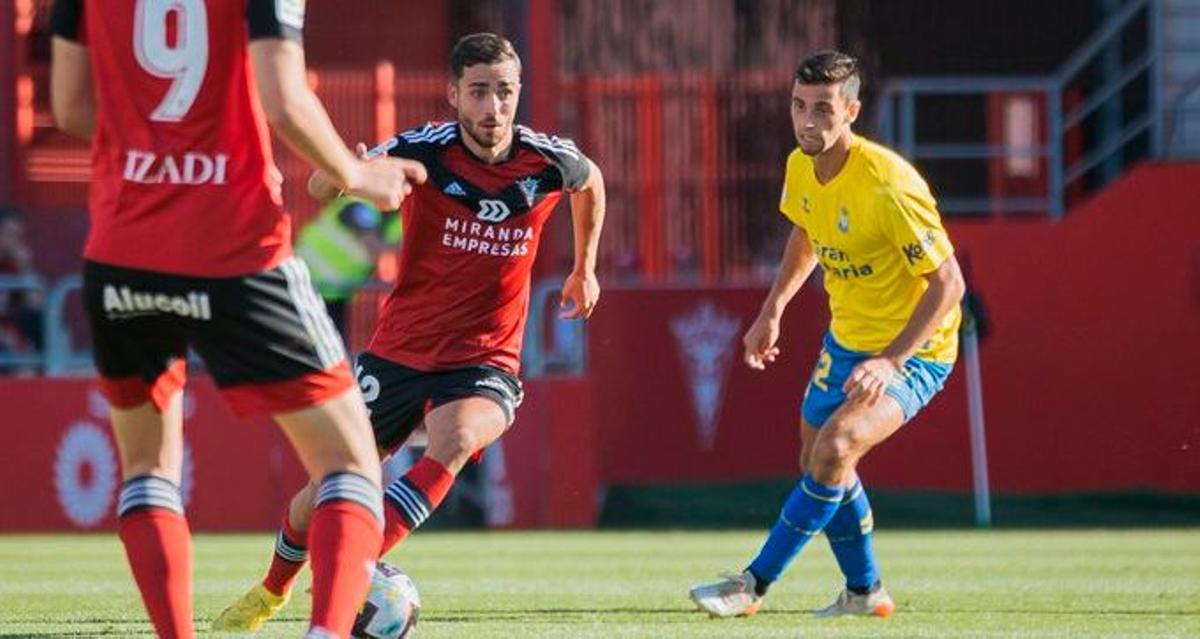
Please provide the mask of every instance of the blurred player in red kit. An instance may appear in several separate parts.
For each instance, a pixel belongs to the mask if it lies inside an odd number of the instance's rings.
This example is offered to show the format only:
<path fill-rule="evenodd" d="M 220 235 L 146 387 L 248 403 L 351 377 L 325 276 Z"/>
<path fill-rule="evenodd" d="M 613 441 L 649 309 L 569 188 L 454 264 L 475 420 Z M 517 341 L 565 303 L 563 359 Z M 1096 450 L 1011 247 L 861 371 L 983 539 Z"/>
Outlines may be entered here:
<path fill-rule="evenodd" d="M 92 142 L 91 226 L 84 251 L 84 298 L 94 339 L 94 359 L 110 410 L 124 477 L 118 507 L 120 537 L 154 629 L 162 637 L 192 637 L 191 544 L 179 489 L 182 453 L 181 393 L 188 347 L 200 354 L 231 407 L 239 414 L 272 414 L 286 433 L 317 488 L 307 543 L 312 547 L 314 583 L 310 637 L 346 637 L 365 593 L 380 543 L 383 522 L 380 470 L 366 411 L 337 336 L 301 261 L 292 257 L 290 219 L 283 208 L 266 124 L 339 188 L 393 209 L 425 174 L 419 163 L 391 159 L 367 163 L 355 157 L 338 136 L 321 104 L 307 86 L 301 37 L 305 3 L 297 0 L 144 0 L 97 3 L 57 0 L 53 18 L 52 108 L 60 129 Z"/>

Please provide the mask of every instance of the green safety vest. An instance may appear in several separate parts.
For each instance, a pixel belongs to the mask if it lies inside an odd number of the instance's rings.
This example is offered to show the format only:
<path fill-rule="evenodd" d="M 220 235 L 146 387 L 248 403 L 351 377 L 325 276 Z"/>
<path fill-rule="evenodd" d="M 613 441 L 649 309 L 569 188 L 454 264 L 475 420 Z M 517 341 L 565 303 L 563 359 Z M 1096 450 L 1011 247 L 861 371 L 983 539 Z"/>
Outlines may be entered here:
<path fill-rule="evenodd" d="M 317 218 L 303 228 L 296 246 L 296 253 L 308 266 L 315 286 L 324 300 L 331 301 L 341 301 L 346 299 L 358 288 L 368 281 L 373 273 L 376 265 L 365 242 L 360 239 L 355 231 L 344 226 L 338 217 L 345 205 L 356 200 L 347 196 L 333 199 L 323 207 Z M 385 222 L 382 237 L 391 244 L 398 241 L 402 232 L 398 215 L 393 215 Z"/>
<path fill-rule="evenodd" d="M 399 211 L 383 212 L 383 231 L 381 235 L 384 241 L 390 245 L 397 246 L 402 238 L 403 232 L 402 217 Z"/>

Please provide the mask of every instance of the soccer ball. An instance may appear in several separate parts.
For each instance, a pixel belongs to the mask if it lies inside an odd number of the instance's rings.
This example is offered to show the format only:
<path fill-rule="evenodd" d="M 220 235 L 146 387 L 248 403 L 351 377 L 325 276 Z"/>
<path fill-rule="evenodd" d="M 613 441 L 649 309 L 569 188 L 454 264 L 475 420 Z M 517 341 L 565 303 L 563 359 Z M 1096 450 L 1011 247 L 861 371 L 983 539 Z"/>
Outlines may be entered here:
<path fill-rule="evenodd" d="M 355 639 L 404 639 L 414 636 L 421 606 L 420 597 L 415 585 L 408 575 L 398 568 L 378 561 L 372 576 L 368 597 L 356 619 L 351 634 Z"/>

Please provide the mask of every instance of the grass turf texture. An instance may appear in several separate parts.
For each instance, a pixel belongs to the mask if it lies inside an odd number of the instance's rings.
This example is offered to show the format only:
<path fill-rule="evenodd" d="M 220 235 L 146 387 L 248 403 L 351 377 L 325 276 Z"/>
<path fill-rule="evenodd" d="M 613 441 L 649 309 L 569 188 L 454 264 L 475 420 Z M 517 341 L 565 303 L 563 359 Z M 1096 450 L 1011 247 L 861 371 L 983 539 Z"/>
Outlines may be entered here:
<path fill-rule="evenodd" d="M 817 539 L 770 593 L 763 611 L 751 619 L 712 620 L 695 611 L 686 597 L 687 587 L 720 571 L 740 568 L 756 550 L 763 532 L 418 533 L 387 558 L 413 575 L 425 601 L 418 635 L 422 637 L 822 637 L 1200 637 L 1200 528 L 1108 531 L 884 531 L 876 536 L 885 579 L 899 605 L 893 619 L 812 620 L 807 612 L 831 601 L 840 586 L 840 576 L 824 539 Z M 47 535 L 43 536 L 0 536 L 0 637 L 146 637 L 151 633 L 115 535 Z M 269 535 L 197 535 L 195 589 L 197 628 L 205 635 L 212 617 L 262 575 L 273 543 Z M 288 608 L 257 637 L 299 637 L 309 608 L 307 570 Z"/>

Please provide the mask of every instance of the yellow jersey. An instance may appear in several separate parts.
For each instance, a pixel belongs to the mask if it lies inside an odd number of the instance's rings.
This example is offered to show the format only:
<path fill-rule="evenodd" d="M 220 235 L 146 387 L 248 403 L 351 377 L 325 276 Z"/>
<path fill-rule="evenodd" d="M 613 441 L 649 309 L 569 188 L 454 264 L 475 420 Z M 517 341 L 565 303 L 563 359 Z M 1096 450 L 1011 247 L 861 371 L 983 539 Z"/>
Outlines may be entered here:
<path fill-rule="evenodd" d="M 831 331 L 835 340 L 846 349 L 875 354 L 886 348 L 904 328 L 928 285 L 924 277 L 953 254 L 953 248 L 937 213 L 935 200 L 923 178 L 909 163 L 885 147 L 855 135 L 847 160 L 839 173 L 825 185 L 816 180 L 812 158 L 796 148 L 788 158 L 781 207 L 782 214 L 805 231 L 822 268 L 832 316 Z M 962 317 L 956 306 L 915 356 L 939 362 L 953 362 L 957 354 L 957 330 Z"/>

